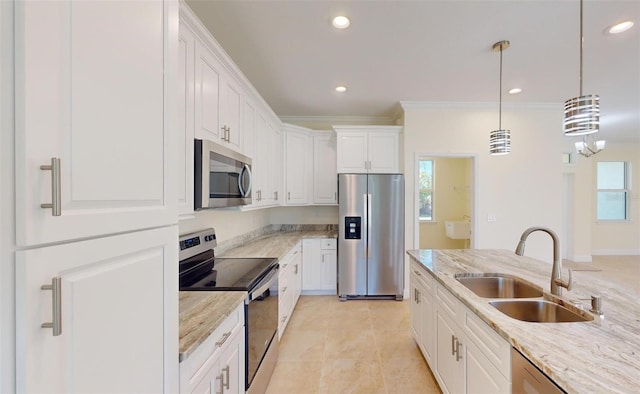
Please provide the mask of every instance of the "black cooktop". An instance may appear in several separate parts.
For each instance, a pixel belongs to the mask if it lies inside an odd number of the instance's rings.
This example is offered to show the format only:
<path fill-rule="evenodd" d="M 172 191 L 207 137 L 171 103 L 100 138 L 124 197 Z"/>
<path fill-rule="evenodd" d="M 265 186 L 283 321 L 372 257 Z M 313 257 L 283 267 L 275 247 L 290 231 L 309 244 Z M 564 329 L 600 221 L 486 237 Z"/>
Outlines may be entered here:
<path fill-rule="evenodd" d="M 271 270 L 277 266 L 277 258 L 215 258 L 208 255 L 200 257 L 199 262 L 190 261 L 180 262 L 180 291 L 209 291 L 236 290 L 249 291 L 259 283 Z"/>

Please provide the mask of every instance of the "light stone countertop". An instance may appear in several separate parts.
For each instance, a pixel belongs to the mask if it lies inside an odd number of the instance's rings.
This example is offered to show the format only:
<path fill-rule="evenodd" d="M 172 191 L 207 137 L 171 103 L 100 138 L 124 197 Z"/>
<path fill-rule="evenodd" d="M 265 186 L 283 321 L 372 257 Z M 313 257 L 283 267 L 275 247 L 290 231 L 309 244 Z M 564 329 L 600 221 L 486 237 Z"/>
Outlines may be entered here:
<path fill-rule="evenodd" d="M 179 359 L 181 363 L 210 335 L 239 304 L 245 300 L 247 293 L 240 291 L 179 291 Z M 274 257 L 281 259 L 303 238 L 336 238 L 336 231 L 316 230 L 314 231 L 279 231 L 261 235 L 254 239 L 249 238 L 245 240 L 243 245 L 226 250 L 217 257 Z"/>
<path fill-rule="evenodd" d="M 637 290 L 591 276 L 583 275 L 578 271 L 573 272 L 574 286 L 571 291 L 563 290 L 561 299 L 580 306 L 586 311 L 590 308 L 590 295 L 601 295 L 604 319 L 596 318 L 592 321 L 571 323 L 535 323 L 519 321 L 511 318 L 489 305 L 488 299 L 479 297 L 456 280 L 453 275 L 460 273 L 502 273 L 516 276 L 539 286 L 543 289 L 545 298 L 553 299 L 550 289 L 551 264 L 530 258 L 515 255 L 512 251 L 498 250 L 413 250 L 407 252 L 412 259 L 418 262 L 439 282 L 560 386 L 569 393 L 628 393 L 637 392 L 640 381 L 640 295 Z M 563 268 L 563 278 L 567 279 L 567 270 Z"/>

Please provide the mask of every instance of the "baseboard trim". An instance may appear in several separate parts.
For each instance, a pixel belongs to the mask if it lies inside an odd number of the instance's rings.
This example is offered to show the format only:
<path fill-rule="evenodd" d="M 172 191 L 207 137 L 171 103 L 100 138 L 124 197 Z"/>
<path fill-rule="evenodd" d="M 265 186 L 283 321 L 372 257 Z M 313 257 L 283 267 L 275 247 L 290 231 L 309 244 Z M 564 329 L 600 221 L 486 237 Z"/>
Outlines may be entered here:
<path fill-rule="evenodd" d="M 610 256 L 615 256 L 640 255 L 640 249 L 602 249 L 598 250 L 594 250 L 592 251 L 592 255 L 603 256 L 612 255 Z"/>
<path fill-rule="evenodd" d="M 574 255 L 572 256 L 567 256 L 567 258 L 566 259 L 573 262 L 586 263 L 591 263 L 592 261 L 592 255 Z"/>

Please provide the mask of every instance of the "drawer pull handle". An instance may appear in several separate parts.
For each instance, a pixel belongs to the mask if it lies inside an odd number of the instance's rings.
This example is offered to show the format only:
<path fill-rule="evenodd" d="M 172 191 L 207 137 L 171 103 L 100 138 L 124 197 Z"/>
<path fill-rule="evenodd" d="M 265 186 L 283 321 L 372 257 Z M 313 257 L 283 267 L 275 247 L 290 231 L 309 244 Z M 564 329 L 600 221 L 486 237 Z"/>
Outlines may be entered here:
<path fill-rule="evenodd" d="M 456 349 L 456 343 L 457 339 L 456 337 L 452 335 L 451 338 L 451 351 L 452 355 L 455 355 Z"/>
<path fill-rule="evenodd" d="M 46 322 L 41 324 L 41 328 L 52 328 L 53 336 L 60 336 L 62 332 L 62 326 L 61 322 L 62 318 L 61 303 L 61 277 L 53 277 L 50 285 L 42 285 L 41 290 L 52 290 L 52 322 Z"/>
<path fill-rule="evenodd" d="M 227 340 L 230 336 L 231 335 L 231 331 L 230 331 L 223 334 L 221 340 L 215 343 L 215 344 L 217 347 L 221 347 Z"/>
<path fill-rule="evenodd" d="M 52 157 L 50 165 L 41 165 L 40 169 L 44 171 L 51 171 L 51 185 L 52 203 L 45 203 L 41 204 L 41 208 L 46 208 L 44 209 L 52 208 L 52 216 L 61 216 L 61 179 L 60 158 Z"/>

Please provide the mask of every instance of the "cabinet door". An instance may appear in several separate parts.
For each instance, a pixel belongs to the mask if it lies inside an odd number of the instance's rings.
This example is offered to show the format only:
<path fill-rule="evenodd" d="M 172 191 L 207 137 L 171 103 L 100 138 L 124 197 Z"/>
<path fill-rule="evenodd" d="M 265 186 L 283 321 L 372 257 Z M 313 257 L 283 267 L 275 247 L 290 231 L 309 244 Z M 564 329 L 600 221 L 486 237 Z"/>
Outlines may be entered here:
<path fill-rule="evenodd" d="M 420 345 L 422 341 L 423 333 L 422 335 L 423 318 L 422 320 L 423 310 L 420 301 L 420 293 L 422 289 L 417 279 L 414 274 L 411 274 L 410 283 L 410 295 L 411 299 L 410 312 L 410 327 L 412 335 L 417 344 Z"/>
<path fill-rule="evenodd" d="M 270 137 L 270 147 L 268 160 L 270 164 L 268 168 L 269 174 L 269 178 L 267 196 L 270 205 L 281 205 L 284 198 L 283 193 L 283 184 L 284 163 L 283 140 L 282 133 L 279 126 L 272 122 L 269 122 L 267 126 Z"/>
<path fill-rule="evenodd" d="M 15 35 L 17 51 L 15 56 L 16 86 L 16 241 L 18 246 L 41 244 L 165 225 L 176 221 L 173 167 L 168 161 L 171 140 L 175 132 L 174 105 L 166 105 L 174 99 L 177 74 L 174 63 L 178 42 L 177 30 L 168 27 L 169 14 L 177 14 L 177 2 L 129 2 L 27 1 L 15 3 Z M 40 206 L 53 202 L 54 196 L 61 209 L 61 216 L 52 216 L 52 209 Z M 40 167 L 50 165 L 52 158 L 60 158 L 59 171 L 44 170 Z M 52 193 L 52 183 L 59 187 L 59 192 Z"/>
<path fill-rule="evenodd" d="M 321 244 L 320 239 L 303 239 L 303 259 L 302 282 L 302 290 L 318 290 L 321 286 L 322 271 L 321 252 Z"/>
<path fill-rule="evenodd" d="M 367 168 L 368 154 L 368 139 L 366 133 L 359 132 L 355 133 L 337 133 L 337 173 L 364 173 L 368 172 Z"/>
<path fill-rule="evenodd" d="M 424 287 L 421 292 L 420 305 L 421 303 L 421 326 L 422 330 L 421 335 L 421 348 L 423 351 L 424 356 L 426 360 L 431 367 L 435 367 L 436 335 L 435 306 L 433 296 Z"/>
<path fill-rule="evenodd" d="M 245 351 L 244 340 L 244 330 L 241 325 L 236 331 L 232 338 L 225 344 L 225 348 L 221 354 L 219 363 L 220 373 L 224 390 L 219 392 L 234 394 L 244 393 L 244 375 L 245 371 L 244 358 Z"/>
<path fill-rule="evenodd" d="M 178 214 L 184 215 L 193 213 L 194 207 L 194 131 L 195 79 L 195 48 L 196 38 L 193 32 L 181 23 L 179 36 L 178 57 L 178 122 L 176 146 L 177 156 L 176 164 L 178 173 L 177 189 Z"/>
<path fill-rule="evenodd" d="M 455 343 L 455 339 L 462 341 L 455 325 L 451 320 L 438 309 L 436 309 L 437 339 L 436 374 L 439 378 L 443 392 L 448 393 L 462 393 L 464 389 L 464 360 L 456 360 L 456 356 L 454 352 Z"/>
<path fill-rule="evenodd" d="M 336 149 L 335 138 L 328 133 L 321 135 L 315 135 L 313 138 L 313 146 L 314 150 L 313 155 L 313 177 L 314 181 L 313 194 L 313 203 L 318 204 L 337 204 L 337 180 L 336 157 Z"/>
<path fill-rule="evenodd" d="M 195 76 L 195 137 L 202 139 L 207 139 L 213 141 L 219 141 L 221 134 L 220 110 L 221 104 L 220 92 L 223 66 L 214 55 L 205 45 L 198 41 L 196 45 Z"/>
<path fill-rule="evenodd" d="M 369 132 L 368 148 L 369 172 L 376 173 L 400 173 L 399 154 L 399 137 L 398 133 Z"/>
<path fill-rule="evenodd" d="M 285 147 L 286 189 L 287 193 L 285 201 L 287 205 L 298 205 L 309 203 L 311 180 L 311 154 L 310 149 L 312 141 L 311 137 L 307 134 L 302 132 L 286 130 L 285 135 Z"/>
<path fill-rule="evenodd" d="M 337 255 L 336 250 L 323 250 L 321 256 L 322 271 L 320 289 L 334 292 L 331 294 L 335 294 L 337 290 Z"/>
<path fill-rule="evenodd" d="M 173 392 L 177 390 L 178 331 L 177 314 L 177 226 L 158 229 L 16 252 L 16 376 L 18 392 L 93 392 L 97 390 L 105 392 Z M 52 290 L 42 290 L 40 286 L 52 284 L 52 278 L 60 278 L 61 287 L 59 303 L 61 334 L 53 337 L 52 328 L 41 328 L 42 323 L 53 321 Z"/>
<path fill-rule="evenodd" d="M 221 94 L 222 100 L 221 104 L 222 108 L 222 120 L 221 124 L 226 128 L 226 132 L 224 136 L 224 140 L 230 148 L 239 151 L 241 147 L 242 140 L 241 119 L 242 91 L 239 84 L 234 80 L 229 77 L 223 79 Z"/>
<path fill-rule="evenodd" d="M 255 146 L 256 142 L 255 138 L 256 134 L 256 105 L 245 95 L 242 114 L 242 125 L 241 123 L 243 139 L 243 153 L 252 159 L 253 166 L 255 166 Z"/>
<path fill-rule="evenodd" d="M 258 110 L 255 119 L 255 133 L 254 137 L 255 143 L 255 154 L 252 163 L 252 206 L 261 206 L 265 204 L 264 200 L 268 175 L 269 136 L 266 117 Z"/>
<path fill-rule="evenodd" d="M 466 340 L 464 348 L 464 354 L 463 358 L 465 362 L 465 385 L 467 393 L 502 393 L 506 394 L 511 392 L 511 384 L 491 363 L 482 353 L 479 348 L 475 346 L 473 342 Z"/>

